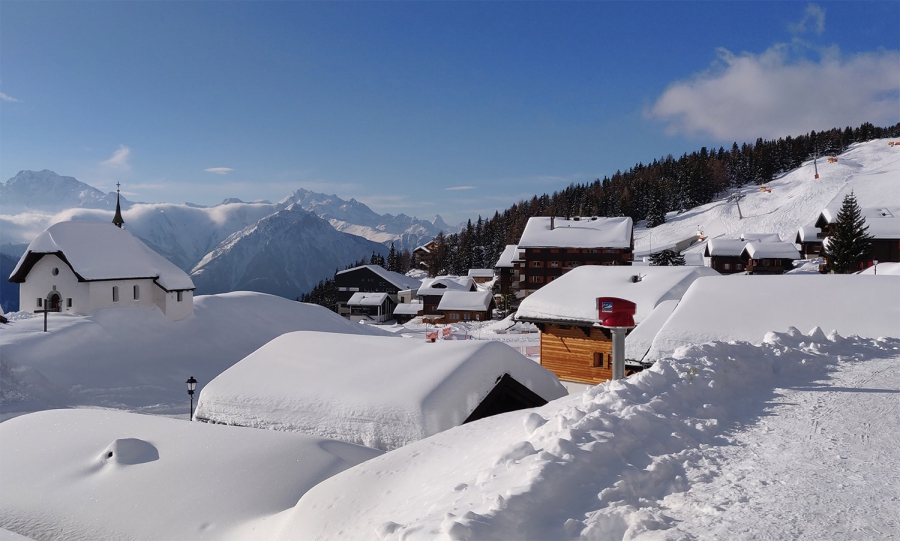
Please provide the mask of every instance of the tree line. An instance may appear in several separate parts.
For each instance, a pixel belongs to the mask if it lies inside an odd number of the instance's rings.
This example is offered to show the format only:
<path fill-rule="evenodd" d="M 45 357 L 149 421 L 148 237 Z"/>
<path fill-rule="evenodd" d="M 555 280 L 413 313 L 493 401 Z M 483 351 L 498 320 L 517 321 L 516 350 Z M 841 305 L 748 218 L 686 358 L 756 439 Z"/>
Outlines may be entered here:
<path fill-rule="evenodd" d="M 522 200 L 488 218 L 478 217 L 475 223 L 470 219 L 460 231 L 447 234 L 441 232 L 434 240 L 436 245 L 427 269 L 428 275 L 465 274 L 470 268 L 493 268 L 506 245 L 518 243 L 528 219 L 535 216 L 629 216 L 636 222 L 645 220 L 650 228 L 663 224 L 668 212 L 685 210 L 711 202 L 720 194 L 750 184 L 761 185 L 813 158 L 837 155 L 852 144 L 881 138 L 900 137 L 900 123 L 887 127 L 877 127 L 868 122 L 855 128 L 845 127 L 769 140 L 759 138 L 753 143 L 733 143 L 729 150 L 703 148 L 676 158 L 670 154 L 653 160 L 650 164 L 639 163 L 628 169 L 589 183 L 571 184 L 565 189 Z M 415 262 L 406 249 L 399 257 L 392 247 L 384 267 L 402 273 L 408 272 Z M 319 284 L 327 288 L 327 279 Z M 315 289 L 307 295 L 316 295 Z"/>

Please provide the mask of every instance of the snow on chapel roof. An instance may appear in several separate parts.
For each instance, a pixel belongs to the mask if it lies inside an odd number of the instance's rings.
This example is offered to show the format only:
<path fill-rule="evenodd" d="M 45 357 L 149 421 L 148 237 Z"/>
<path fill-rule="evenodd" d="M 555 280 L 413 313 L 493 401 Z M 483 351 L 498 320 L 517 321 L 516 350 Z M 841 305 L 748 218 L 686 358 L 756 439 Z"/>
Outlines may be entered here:
<path fill-rule="evenodd" d="M 45 254 L 59 254 L 80 278 L 87 281 L 145 278 L 152 278 L 166 290 L 191 290 L 195 287 L 188 274 L 147 246 L 129 232 L 110 223 L 71 221 L 53 224 L 31 242 L 8 279 L 14 282 L 23 283 L 32 266 Z"/>
<path fill-rule="evenodd" d="M 550 217 L 531 217 L 528 221 L 518 245 L 520 248 L 547 247 L 596 248 L 629 248 L 632 242 L 633 224 L 631 217 L 581 217 L 569 219 L 557 217 L 553 218 L 552 225 Z"/>
<path fill-rule="evenodd" d="M 490 392 L 500 377 L 506 374 L 548 401 L 567 395 L 565 390 L 554 375 L 505 344 L 486 341 L 439 341 L 435 343 L 391 337 L 377 337 L 300 331 L 279 336 L 218 376 L 202 390 L 196 412 L 196 418 L 228 424 L 298 432 L 343 440 L 385 450 L 392 449 L 462 424 Z"/>

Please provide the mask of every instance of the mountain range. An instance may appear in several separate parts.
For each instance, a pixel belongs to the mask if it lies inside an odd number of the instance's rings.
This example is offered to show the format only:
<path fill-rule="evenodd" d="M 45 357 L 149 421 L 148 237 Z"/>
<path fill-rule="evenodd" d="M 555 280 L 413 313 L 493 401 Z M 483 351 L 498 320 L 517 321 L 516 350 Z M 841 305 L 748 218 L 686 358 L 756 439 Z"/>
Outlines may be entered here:
<path fill-rule="evenodd" d="M 404 215 L 378 214 L 356 199 L 346 201 L 336 196 L 299 189 L 277 203 L 262 201 L 248 203 L 232 197 L 215 206 L 165 203 L 140 203 L 121 198 L 125 227 L 149 246 L 192 275 L 197 287 L 196 294 L 210 294 L 241 289 L 253 290 L 294 298 L 339 268 L 375 253 L 385 255 L 392 242 L 398 250 L 411 250 L 450 228 L 438 215 L 431 222 Z M 116 202 L 116 192 L 105 193 L 74 178 L 45 171 L 22 171 L 0 186 L 0 253 L 17 261 L 31 240 L 52 223 L 69 220 L 111 221 Z M 4 286 L 0 291 L 0 302 L 5 310 L 17 309 L 11 290 Z"/>

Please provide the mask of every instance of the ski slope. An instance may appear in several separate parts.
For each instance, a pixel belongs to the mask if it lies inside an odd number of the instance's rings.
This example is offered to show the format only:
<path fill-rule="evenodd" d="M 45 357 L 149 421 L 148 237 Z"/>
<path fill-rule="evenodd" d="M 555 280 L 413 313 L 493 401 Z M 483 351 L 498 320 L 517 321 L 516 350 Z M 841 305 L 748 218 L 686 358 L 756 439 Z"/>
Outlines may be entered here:
<path fill-rule="evenodd" d="M 800 227 L 814 222 L 824 208 L 832 204 L 839 205 L 845 194 L 853 190 L 861 207 L 886 206 L 900 206 L 900 146 L 889 146 L 886 138 L 853 145 L 839 157 L 837 163 L 827 163 L 827 157 L 820 157 L 817 163 L 819 178 L 815 179 L 815 164 L 810 161 L 765 185 L 770 191 L 761 190 L 759 186 L 752 185 L 724 194 L 720 200 L 679 213 L 668 213 L 666 223 L 648 230 L 643 221 L 635 225 L 635 255 L 647 255 L 652 247 L 656 251 L 695 235 L 699 228 L 707 238 L 739 238 L 742 233 L 778 233 L 784 240 L 793 241 Z M 733 192 L 746 195 L 740 201 L 741 219 L 736 204 L 725 201 Z M 705 243 L 697 243 L 686 252 L 702 252 Z"/>

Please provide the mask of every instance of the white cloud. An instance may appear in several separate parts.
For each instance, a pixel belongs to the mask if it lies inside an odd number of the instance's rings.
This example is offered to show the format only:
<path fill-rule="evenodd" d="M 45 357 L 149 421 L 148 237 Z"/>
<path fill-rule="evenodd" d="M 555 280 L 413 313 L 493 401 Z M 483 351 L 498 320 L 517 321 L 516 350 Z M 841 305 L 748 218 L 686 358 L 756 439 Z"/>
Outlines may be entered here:
<path fill-rule="evenodd" d="M 807 7 L 802 20 L 798 23 L 790 25 L 790 29 L 793 34 L 798 35 L 805 33 L 807 30 L 807 24 L 811 25 L 812 29 L 817 35 L 821 35 L 824 31 L 825 21 L 825 12 L 820 6 L 811 3 Z"/>
<path fill-rule="evenodd" d="M 114 169 L 125 171 L 130 171 L 130 165 L 128 162 L 130 154 L 130 148 L 124 145 L 120 145 L 110 158 L 102 162 L 101 165 Z"/>
<path fill-rule="evenodd" d="M 204 172 L 214 173 L 215 174 L 224 175 L 234 170 L 233 168 L 223 167 L 213 167 L 211 168 L 204 169 Z"/>
<path fill-rule="evenodd" d="M 466 185 L 467 186 L 457 186 L 445 188 L 445 191 L 451 191 L 466 190 L 475 189 L 475 187 Z"/>
<path fill-rule="evenodd" d="M 4 93 L 0 92 L 0 100 L 4 101 L 13 102 L 19 102 L 19 100 Z"/>
<path fill-rule="evenodd" d="M 724 48 L 719 50 L 719 60 L 708 69 L 687 80 L 674 82 L 645 114 L 667 123 L 667 133 L 709 136 L 722 140 L 750 140 L 759 137 L 774 138 L 834 127 L 853 126 L 866 122 L 884 125 L 897 123 L 900 109 L 900 51 L 881 50 L 842 57 L 836 46 L 818 51 L 819 60 L 793 59 L 794 53 L 807 47 L 801 43 L 775 45 L 761 54 L 744 53 L 737 56 Z"/>

